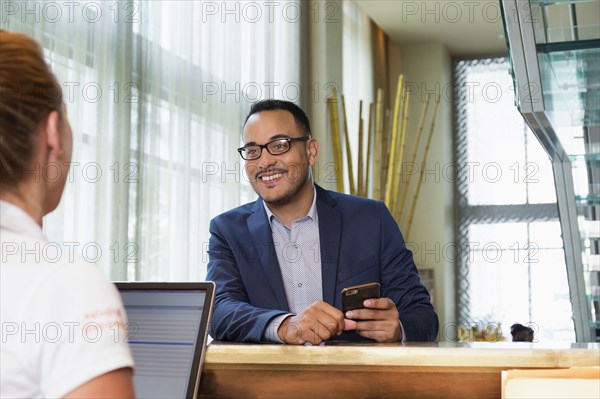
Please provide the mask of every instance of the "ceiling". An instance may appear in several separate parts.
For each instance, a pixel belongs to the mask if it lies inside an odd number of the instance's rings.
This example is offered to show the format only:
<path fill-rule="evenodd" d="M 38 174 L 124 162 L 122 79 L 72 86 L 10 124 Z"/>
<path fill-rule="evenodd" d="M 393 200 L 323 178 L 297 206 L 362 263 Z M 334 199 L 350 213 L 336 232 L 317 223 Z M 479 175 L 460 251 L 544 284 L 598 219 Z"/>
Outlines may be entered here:
<path fill-rule="evenodd" d="M 459 1 L 435 0 L 410 1 L 406 0 L 361 0 L 356 1 L 365 13 L 387 33 L 387 35 L 399 45 L 417 44 L 435 42 L 443 43 L 451 55 L 457 57 L 463 57 L 506 54 L 506 46 L 502 24 L 499 1 L 493 0 Z"/>

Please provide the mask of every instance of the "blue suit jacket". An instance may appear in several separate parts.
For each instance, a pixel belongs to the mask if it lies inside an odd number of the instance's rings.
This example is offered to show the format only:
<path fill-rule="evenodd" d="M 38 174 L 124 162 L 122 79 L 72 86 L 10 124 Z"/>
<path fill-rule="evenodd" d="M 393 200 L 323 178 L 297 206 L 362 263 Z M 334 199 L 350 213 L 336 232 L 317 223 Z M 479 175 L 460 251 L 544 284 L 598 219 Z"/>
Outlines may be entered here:
<path fill-rule="evenodd" d="M 382 296 L 390 298 L 396 303 L 407 341 L 435 341 L 438 329 L 438 318 L 430 302 L 430 298 L 418 275 L 411 253 L 406 247 L 397 225 L 383 202 L 327 191 L 315 185 L 317 193 L 317 208 L 319 224 L 323 300 L 341 310 L 341 290 L 346 287 L 373 282 L 380 282 Z M 262 199 L 241 206 L 215 217 L 210 224 L 209 258 L 207 279 L 215 282 L 217 287 L 211 329 L 213 339 L 247 342 L 260 342 L 265 328 L 273 317 L 289 312 L 285 291 L 268 221 Z M 353 332 L 340 335 L 335 339 L 367 340 Z"/>

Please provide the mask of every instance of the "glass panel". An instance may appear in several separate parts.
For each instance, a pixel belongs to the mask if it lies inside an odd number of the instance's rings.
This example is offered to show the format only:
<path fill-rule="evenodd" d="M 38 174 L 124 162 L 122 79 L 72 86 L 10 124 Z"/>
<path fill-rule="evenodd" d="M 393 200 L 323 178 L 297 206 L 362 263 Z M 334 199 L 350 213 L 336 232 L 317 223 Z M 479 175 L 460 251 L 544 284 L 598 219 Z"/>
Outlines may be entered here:
<path fill-rule="evenodd" d="M 578 223 L 580 227 L 581 237 L 585 239 L 585 238 L 592 239 L 600 239 L 600 223 L 595 220 L 586 220 L 582 217 L 578 218 Z"/>
<path fill-rule="evenodd" d="M 533 222 L 529 224 L 529 233 L 531 238 L 531 242 L 536 244 L 541 249 L 552 249 L 563 248 L 563 241 L 561 235 L 560 223 L 556 220 L 551 222 Z M 560 260 L 564 263 L 564 258 Z"/>
<path fill-rule="evenodd" d="M 575 340 L 571 305 L 565 267 L 560 226 L 559 222 L 534 222 L 528 223 L 478 224 L 469 226 L 470 250 L 470 274 L 469 295 L 471 299 L 471 314 L 474 321 L 501 323 L 504 336 L 510 341 L 509 327 L 514 323 L 531 325 L 536 332 L 536 341 Z"/>
<path fill-rule="evenodd" d="M 563 251 L 560 222 L 533 222 L 529 224 L 530 248 L 527 260 L 530 266 L 531 296 L 531 321 L 538 326 L 539 332 L 537 336 L 539 340 L 549 341 L 562 340 L 575 341 L 574 325 L 572 319 L 572 310 Z"/>
<path fill-rule="evenodd" d="M 558 340 L 575 341 L 574 327 L 572 319 L 572 312 L 563 253 L 561 249 L 548 249 L 539 251 L 535 256 L 536 263 L 531 262 L 531 292 L 532 322 L 538 326 L 539 330 L 535 337 L 541 341 Z"/>
<path fill-rule="evenodd" d="M 515 323 L 527 324 L 529 320 L 529 294 L 528 283 L 529 279 L 527 266 L 522 263 L 513 263 L 510 251 L 498 254 L 500 261 L 494 262 L 495 256 L 489 252 L 477 250 L 471 253 L 472 260 L 470 271 L 471 281 L 474 282 L 470 285 L 471 313 L 473 321 L 489 323 L 500 323 L 503 335 L 507 340 L 511 341 L 510 326 Z"/>
<path fill-rule="evenodd" d="M 581 154 L 586 153 L 583 126 L 600 125 L 600 47 L 582 50 L 569 50 L 547 53 L 542 53 L 538 55 L 545 108 L 567 153 L 572 154 Z M 586 150 L 594 152 L 592 148 Z"/>
<path fill-rule="evenodd" d="M 484 251 L 490 252 L 486 256 L 491 259 L 495 257 L 490 251 L 496 248 L 506 249 L 517 248 L 523 248 L 527 240 L 527 223 L 499 223 L 497 224 L 471 224 L 469 227 L 469 237 L 470 247 L 474 249 L 479 248 L 485 248 Z"/>
<path fill-rule="evenodd" d="M 501 323 L 505 339 L 511 340 L 510 327 L 514 323 L 542 325 L 544 331 L 539 334 L 538 340 L 574 340 L 574 332 L 564 257 L 560 223 L 556 221 L 558 214 L 548 215 L 543 211 L 538 217 L 540 221 L 528 222 L 493 223 L 492 220 L 519 220 L 523 207 L 510 206 L 525 204 L 534 216 L 540 208 L 536 204 L 555 204 L 556 198 L 552 166 L 547 154 L 515 108 L 511 90 L 506 103 L 501 99 L 492 104 L 489 93 L 494 84 L 511 87 L 510 77 L 506 73 L 507 66 L 498 60 L 476 60 L 457 63 L 457 82 L 481 89 L 472 91 L 470 98 L 460 92 L 459 118 L 458 142 L 467 145 L 467 151 L 457 153 L 460 162 L 470 162 L 471 169 L 464 167 L 462 171 L 468 171 L 468 187 L 464 194 L 469 205 L 460 209 L 463 224 L 459 228 L 469 242 L 461 242 L 461 248 L 468 248 L 468 259 L 462 258 L 459 270 L 460 278 L 468 280 L 465 293 L 460 292 L 459 307 L 461 322 Z M 552 278 L 562 284 L 553 297 L 544 296 L 544 291 L 538 288 L 540 300 L 532 297 L 535 284 L 544 284 L 544 280 L 535 283 L 531 274 L 531 265 L 546 264 L 550 259 L 554 262 L 548 272 L 554 276 L 562 270 L 562 276 Z M 483 166 L 495 162 L 503 173 L 501 180 L 493 182 L 490 174 L 482 174 Z M 541 306 L 543 298 L 545 308 L 560 309 L 554 315 L 559 321 L 549 319 L 550 313 L 539 313 L 536 309 Z M 475 205 L 508 205 L 504 207 L 470 208 Z M 562 306 L 565 297 L 568 308 Z"/>
<path fill-rule="evenodd" d="M 473 205 L 487 205 L 541 203 L 551 203 L 556 201 L 556 196 L 551 165 L 548 156 L 526 124 L 514 105 L 512 90 L 502 91 L 502 88 L 510 88 L 512 83 L 509 75 L 505 73 L 506 64 L 482 64 L 467 67 L 466 80 L 473 89 L 467 105 L 468 156 L 469 164 L 462 167 L 462 173 L 467 173 L 469 184 L 468 193 L 469 203 Z M 503 93 L 499 98 L 491 95 L 496 93 Z"/>
<path fill-rule="evenodd" d="M 525 125 L 514 105 L 512 93 L 509 89 L 512 85 L 511 77 L 506 73 L 507 64 L 480 64 L 467 68 L 466 79 L 472 89 L 472 97 L 468 100 L 467 109 L 468 153 L 469 165 L 463 166 L 463 172 L 469 174 L 469 203 L 474 205 L 493 204 L 524 204 L 526 200 L 526 186 L 516 177 L 525 165 L 525 143 L 524 139 Z"/>
<path fill-rule="evenodd" d="M 600 15 L 600 3 L 596 0 L 531 0 L 532 8 L 532 16 L 530 18 L 536 27 L 536 43 L 544 43 L 561 42 L 594 39 L 600 37 L 600 31 L 598 25 L 598 15 Z"/>

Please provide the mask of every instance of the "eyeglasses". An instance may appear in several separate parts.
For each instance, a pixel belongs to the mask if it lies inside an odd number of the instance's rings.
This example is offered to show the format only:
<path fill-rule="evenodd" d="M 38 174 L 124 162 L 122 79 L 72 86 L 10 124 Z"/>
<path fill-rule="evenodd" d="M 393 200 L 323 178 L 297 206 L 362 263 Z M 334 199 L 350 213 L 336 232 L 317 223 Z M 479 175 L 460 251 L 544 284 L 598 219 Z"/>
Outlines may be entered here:
<path fill-rule="evenodd" d="M 281 138 L 273 140 L 263 145 L 248 145 L 237 149 L 241 157 L 245 160 L 254 160 L 260 158 L 262 154 L 262 150 L 266 148 L 270 155 L 280 155 L 285 153 L 290 150 L 292 141 L 305 141 L 309 140 L 309 137 L 302 137 L 300 138 Z"/>

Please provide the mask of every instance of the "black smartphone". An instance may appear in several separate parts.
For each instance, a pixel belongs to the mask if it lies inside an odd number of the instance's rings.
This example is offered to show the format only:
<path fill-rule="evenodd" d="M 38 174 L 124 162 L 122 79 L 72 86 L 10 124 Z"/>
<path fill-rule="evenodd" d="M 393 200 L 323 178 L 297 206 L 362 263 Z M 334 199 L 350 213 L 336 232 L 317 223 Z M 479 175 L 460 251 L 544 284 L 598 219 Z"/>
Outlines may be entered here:
<path fill-rule="evenodd" d="M 367 299 L 376 298 L 380 298 L 380 283 L 369 283 L 366 284 L 349 287 L 342 289 L 341 296 L 342 294 L 342 308 L 344 313 L 350 310 L 364 308 L 363 302 Z"/>

